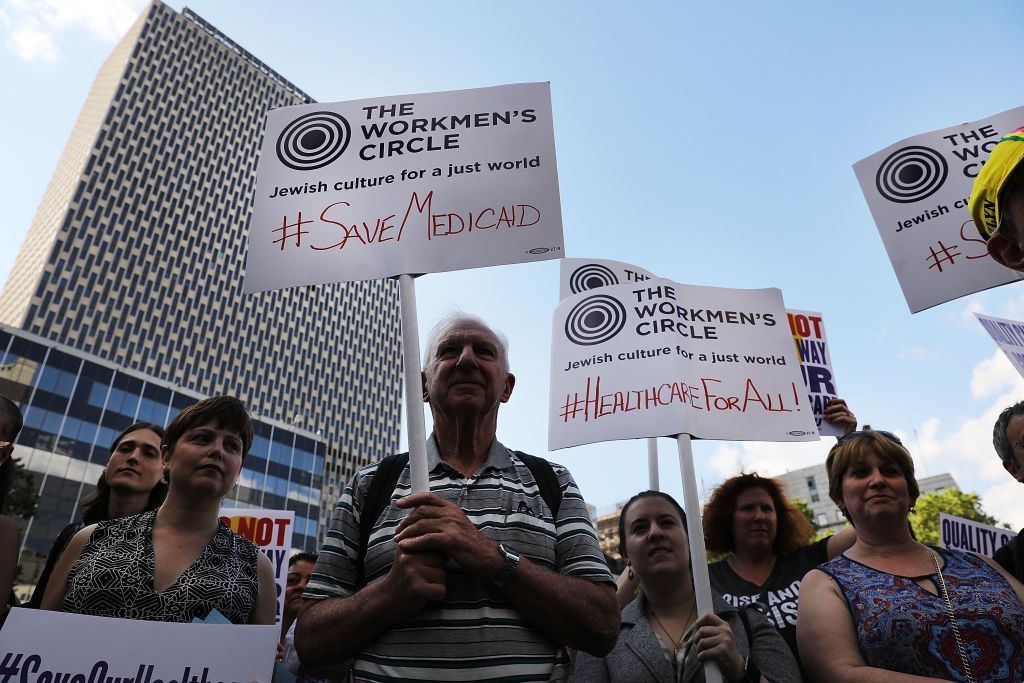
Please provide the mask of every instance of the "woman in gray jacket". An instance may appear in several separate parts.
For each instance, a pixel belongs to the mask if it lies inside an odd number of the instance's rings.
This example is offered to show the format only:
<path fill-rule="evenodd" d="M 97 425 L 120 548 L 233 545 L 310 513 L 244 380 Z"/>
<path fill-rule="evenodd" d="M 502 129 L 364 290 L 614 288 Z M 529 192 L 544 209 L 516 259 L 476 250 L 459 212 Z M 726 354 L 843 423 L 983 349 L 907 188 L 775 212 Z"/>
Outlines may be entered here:
<path fill-rule="evenodd" d="M 623 609 L 620 634 L 615 647 L 608 656 L 600 659 L 582 652 L 577 655 L 574 677 L 579 683 L 597 681 L 654 681 L 695 683 L 704 681 L 703 661 L 716 661 L 726 682 L 785 683 L 802 681 L 795 660 L 779 633 L 753 608 L 734 608 L 714 595 L 714 613 L 697 618 L 684 511 L 672 497 L 657 491 L 645 491 L 631 498 L 621 511 L 619 522 L 620 551 L 630 573 L 635 573 L 641 584 L 641 595 Z"/>

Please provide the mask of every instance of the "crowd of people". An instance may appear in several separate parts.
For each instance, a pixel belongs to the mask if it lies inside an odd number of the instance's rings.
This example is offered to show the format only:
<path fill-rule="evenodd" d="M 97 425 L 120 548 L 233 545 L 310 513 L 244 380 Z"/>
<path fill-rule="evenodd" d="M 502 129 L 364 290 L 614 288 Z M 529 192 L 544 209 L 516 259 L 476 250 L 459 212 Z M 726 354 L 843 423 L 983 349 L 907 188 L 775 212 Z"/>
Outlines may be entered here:
<path fill-rule="evenodd" d="M 514 393 L 506 340 L 476 317 L 459 314 L 441 321 L 430 334 L 423 359 L 423 396 L 434 418 L 426 449 L 430 491 L 412 492 L 408 453 L 392 455 L 358 470 L 343 490 L 318 555 L 300 554 L 290 560 L 277 657 L 301 678 L 333 680 L 704 681 L 705 665 L 715 664 L 725 681 L 977 681 L 1019 683 L 1024 676 L 1024 531 L 991 558 L 920 544 L 907 519 L 919 495 L 911 454 L 894 434 L 862 429 L 843 400 L 832 401 L 824 417 L 845 431 L 826 457 L 830 497 L 850 522 L 848 530 L 815 542 L 812 528 L 776 480 L 745 473 L 722 482 L 705 505 L 701 524 L 691 525 L 678 502 L 664 492 L 644 491 L 632 497 L 619 513 L 619 550 L 627 568 L 615 586 L 581 493 L 567 468 L 505 446 L 496 439 L 499 407 Z M 246 406 L 232 397 L 215 397 L 181 410 L 167 428 L 138 422 L 117 437 L 95 491 L 84 502 L 81 520 L 64 529 L 54 543 L 29 607 L 127 619 L 187 622 L 218 612 L 233 624 L 274 624 L 277 597 L 272 566 L 266 556 L 219 521 L 219 508 L 233 487 L 254 437 Z M 1024 205 L 1024 137 L 1011 135 L 997 146 L 979 178 L 971 209 L 995 259 L 1024 271 Z M 1005 409 L 994 426 L 993 445 L 1007 473 L 1024 484 L 1024 406 L 1024 401 Z M 23 421 L 16 403 L 0 396 L 0 514 L 14 476 L 13 449 Z M 695 528 L 711 551 L 727 557 L 709 565 L 712 611 L 699 614 L 689 540 Z M 12 605 L 19 531 L 10 519 L 0 517 L 0 589 Z"/>

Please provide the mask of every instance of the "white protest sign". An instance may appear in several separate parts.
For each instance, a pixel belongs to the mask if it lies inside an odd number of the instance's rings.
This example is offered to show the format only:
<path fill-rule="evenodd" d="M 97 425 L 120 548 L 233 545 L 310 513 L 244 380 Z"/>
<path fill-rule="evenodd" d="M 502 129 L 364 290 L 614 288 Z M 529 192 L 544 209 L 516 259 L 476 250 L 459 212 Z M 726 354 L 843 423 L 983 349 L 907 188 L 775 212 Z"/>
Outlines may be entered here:
<path fill-rule="evenodd" d="M 235 508 L 221 508 L 220 519 L 234 532 L 255 543 L 270 560 L 275 572 L 277 595 L 276 623 L 280 624 L 282 619 L 287 582 L 288 562 L 291 554 L 295 512 L 291 511 Z"/>
<path fill-rule="evenodd" d="M 556 258 L 564 255 L 549 83 L 529 83 L 486 88 L 285 107 L 268 112 L 251 220 L 244 291 L 251 292 L 300 285 L 379 278 L 402 274 L 436 272 Z"/>
<path fill-rule="evenodd" d="M 622 262 L 612 260 L 568 258 L 560 261 L 560 301 L 575 294 L 595 289 L 620 284 L 641 282 L 657 278 L 656 275 L 645 269 Z"/>
<path fill-rule="evenodd" d="M 684 285 L 660 278 L 583 292 L 563 300 L 556 309 L 553 320 L 549 446 L 550 450 L 601 441 L 687 433 L 700 439 L 802 441 L 818 439 L 779 289 L 743 290 Z"/>
<path fill-rule="evenodd" d="M 800 361 L 800 368 L 809 396 L 819 434 L 826 436 L 840 436 L 843 430 L 823 421 L 823 412 L 829 399 L 838 397 L 821 313 L 787 309 L 787 316 Z M 648 270 L 629 264 L 612 260 L 565 258 L 560 263 L 560 295 L 562 299 L 588 290 L 619 284 L 641 282 L 658 277 Z"/>
<path fill-rule="evenodd" d="M 127 620 L 21 608 L 13 608 L 0 635 L 0 676 L 3 680 L 95 682 L 117 679 L 139 683 L 246 683 L 271 680 L 277 643 L 280 636 L 279 627 L 224 624 L 190 624 Z"/>
<path fill-rule="evenodd" d="M 819 434 L 823 436 L 843 436 L 844 429 L 831 424 L 823 419 L 824 411 L 830 400 L 838 397 L 831 361 L 831 356 L 821 313 L 789 309 L 787 312 L 790 328 L 800 361 L 800 367 L 811 404 Z"/>
<path fill-rule="evenodd" d="M 1024 106 L 980 120 L 930 132 L 904 139 L 854 164 L 854 169 L 910 310 L 914 313 L 959 297 L 1020 279 L 1024 276 L 1000 265 L 988 256 L 985 242 L 979 235 L 967 210 L 968 201 L 975 177 L 1001 136 L 1019 127 L 1024 121 Z"/>
<path fill-rule="evenodd" d="M 1024 377 L 1024 323 L 1016 321 L 974 313 L 979 321 L 1020 374 Z"/>
<path fill-rule="evenodd" d="M 952 549 L 976 553 L 990 557 L 999 549 L 1008 543 L 1016 534 L 1012 531 L 940 512 L 940 546 L 946 549 Z"/>

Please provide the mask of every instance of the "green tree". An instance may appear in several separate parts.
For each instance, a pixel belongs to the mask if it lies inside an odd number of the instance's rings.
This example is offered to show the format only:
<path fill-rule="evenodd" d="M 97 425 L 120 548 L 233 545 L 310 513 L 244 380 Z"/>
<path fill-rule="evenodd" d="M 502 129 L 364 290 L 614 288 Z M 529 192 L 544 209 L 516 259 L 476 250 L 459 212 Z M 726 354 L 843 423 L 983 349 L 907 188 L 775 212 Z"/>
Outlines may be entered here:
<path fill-rule="evenodd" d="M 909 517 L 911 526 L 919 542 L 936 546 L 940 545 L 939 513 L 941 512 L 990 525 L 997 525 L 999 521 L 982 510 L 980 498 L 977 493 L 964 493 L 955 488 L 920 495 Z"/>

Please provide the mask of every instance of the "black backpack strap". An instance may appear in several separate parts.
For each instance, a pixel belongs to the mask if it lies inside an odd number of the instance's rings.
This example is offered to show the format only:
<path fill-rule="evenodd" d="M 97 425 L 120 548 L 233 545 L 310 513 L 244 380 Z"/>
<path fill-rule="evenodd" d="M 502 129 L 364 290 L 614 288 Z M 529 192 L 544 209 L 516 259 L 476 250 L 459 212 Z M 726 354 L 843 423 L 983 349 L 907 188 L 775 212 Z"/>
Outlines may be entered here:
<path fill-rule="evenodd" d="M 374 523 L 387 506 L 399 478 L 409 461 L 408 452 L 389 455 L 381 460 L 374 474 L 361 508 L 359 528 L 359 538 L 356 587 L 361 587 L 365 582 L 365 557 L 369 540 Z"/>
<path fill-rule="evenodd" d="M 562 499 L 562 492 L 556 474 L 548 460 L 519 451 L 515 451 L 516 455 L 530 470 L 538 486 L 540 494 L 552 512 L 553 518 L 557 519 L 558 513 Z"/>

